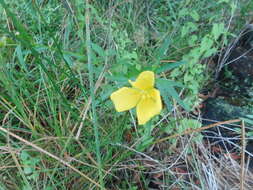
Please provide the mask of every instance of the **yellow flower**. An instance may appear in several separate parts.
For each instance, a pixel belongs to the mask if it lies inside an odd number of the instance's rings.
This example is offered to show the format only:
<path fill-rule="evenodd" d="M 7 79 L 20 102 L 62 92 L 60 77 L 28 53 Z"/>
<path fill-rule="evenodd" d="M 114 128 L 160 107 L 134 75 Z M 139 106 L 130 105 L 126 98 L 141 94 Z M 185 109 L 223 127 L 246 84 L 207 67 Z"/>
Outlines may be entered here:
<path fill-rule="evenodd" d="M 110 97 L 113 102 L 115 107 L 118 112 L 121 112 L 129 110 L 135 107 L 136 107 L 138 122 L 141 126 L 142 125 L 149 121 L 153 116 L 157 115 L 161 112 L 162 108 L 162 105 L 161 98 L 159 90 L 155 89 L 154 86 L 155 79 L 154 74 L 152 71 L 145 71 L 141 73 L 140 73 L 136 80 L 137 81 L 129 81 L 132 86 L 131 88 L 127 87 L 123 87 L 116 91 L 112 93 Z"/>

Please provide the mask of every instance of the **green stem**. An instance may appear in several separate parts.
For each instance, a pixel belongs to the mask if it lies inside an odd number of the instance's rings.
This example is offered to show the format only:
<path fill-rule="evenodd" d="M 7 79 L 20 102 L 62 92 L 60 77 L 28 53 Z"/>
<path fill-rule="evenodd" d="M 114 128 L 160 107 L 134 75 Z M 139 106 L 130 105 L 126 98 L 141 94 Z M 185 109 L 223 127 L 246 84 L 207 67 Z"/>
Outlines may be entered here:
<path fill-rule="evenodd" d="M 101 159 L 100 146 L 99 133 L 98 128 L 98 124 L 96 112 L 95 98 L 94 85 L 94 75 L 93 66 L 91 60 L 91 48 L 90 29 L 90 7 L 89 0 L 86 0 L 86 11 L 85 15 L 86 27 L 86 47 L 88 63 L 89 79 L 90 90 L 91 102 L 92 100 L 91 105 L 93 119 L 93 123 L 95 138 L 96 150 L 96 154 L 99 172 L 99 182 L 102 187 L 104 187 Z"/>
<path fill-rule="evenodd" d="M 145 135 L 146 137 L 150 137 L 151 135 L 152 130 L 152 126 L 151 122 L 146 122 L 148 123 L 144 126 L 145 128 Z"/>

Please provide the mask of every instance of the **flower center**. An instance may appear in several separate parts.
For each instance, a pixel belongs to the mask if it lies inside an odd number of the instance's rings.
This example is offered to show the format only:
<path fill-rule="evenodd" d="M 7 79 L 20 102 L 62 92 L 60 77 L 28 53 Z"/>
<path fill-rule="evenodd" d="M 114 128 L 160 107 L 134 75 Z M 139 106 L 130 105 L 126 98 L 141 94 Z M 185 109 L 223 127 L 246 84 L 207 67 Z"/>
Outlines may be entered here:
<path fill-rule="evenodd" d="M 149 99 L 153 97 L 150 95 L 150 90 L 143 90 L 142 92 L 141 99 Z"/>

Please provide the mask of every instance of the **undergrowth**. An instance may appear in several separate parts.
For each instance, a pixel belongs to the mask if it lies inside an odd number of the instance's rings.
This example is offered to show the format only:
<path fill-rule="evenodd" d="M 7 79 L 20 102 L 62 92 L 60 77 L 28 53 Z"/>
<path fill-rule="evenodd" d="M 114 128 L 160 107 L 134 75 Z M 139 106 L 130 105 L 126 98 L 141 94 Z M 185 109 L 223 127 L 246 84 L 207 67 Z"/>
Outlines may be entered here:
<path fill-rule="evenodd" d="M 199 104 L 198 95 L 200 88 L 207 83 L 210 74 L 205 71 L 209 58 L 222 50 L 252 16 L 253 3 L 249 1 L 223 0 L 216 1 L 200 0 L 171 1 L 167 0 L 139 0 L 91 1 L 73 0 L 53 1 L 41 0 L 0 0 L 0 117 L 1 127 L 0 136 L 0 189 L 41 189 L 45 190 L 58 189 L 139 189 L 160 188 L 203 189 L 208 183 L 202 175 L 199 165 L 203 164 L 196 154 L 201 147 L 201 135 L 174 138 L 160 144 L 155 142 L 165 136 L 182 133 L 190 128 L 198 128 L 202 125 L 196 120 L 189 119 L 186 111 L 192 111 Z M 163 95 L 164 107 L 161 115 L 151 120 L 152 137 L 143 143 L 143 138 L 146 129 L 137 125 L 134 111 L 116 113 L 109 97 L 112 92 L 127 84 L 128 79 L 133 79 L 143 70 L 153 70 L 163 82 L 159 83 Z M 181 177 L 179 164 L 185 162 L 192 175 Z M 16 138 L 13 134 L 21 138 Z"/>

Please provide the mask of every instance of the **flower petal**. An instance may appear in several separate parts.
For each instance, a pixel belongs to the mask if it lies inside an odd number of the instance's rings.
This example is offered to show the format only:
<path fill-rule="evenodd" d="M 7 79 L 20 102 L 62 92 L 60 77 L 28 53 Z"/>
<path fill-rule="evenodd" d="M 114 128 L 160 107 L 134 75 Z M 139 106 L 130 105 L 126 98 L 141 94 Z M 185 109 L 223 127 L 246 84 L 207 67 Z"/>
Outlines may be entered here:
<path fill-rule="evenodd" d="M 115 108 L 118 112 L 120 112 L 124 111 L 129 110 L 136 106 L 140 99 L 141 95 L 140 91 L 139 91 L 136 89 L 125 87 L 124 87 L 112 93 L 110 97 L 114 104 Z"/>
<path fill-rule="evenodd" d="M 149 121 L 153 116 L 157 115 L 161 112 L 162 108 L 162 103 L 160 93 L 157 89 L 153 89 L 148 92 L 149 97 L 143 98 L 137 105 L 137 116 L 139 125 L 142 125 Z"/>
<path fill-rule="evenodd" d="M 145 71 L 141 73 L 140 73 L 136 80 L 137 81 L 133 81 L 135 82 L 129 80 L 129 81 L 133 87 L 143 90 L 146 90 L 154 87 L 154 81 L 155 79 L 154 72 L 150 71 Z"/>

